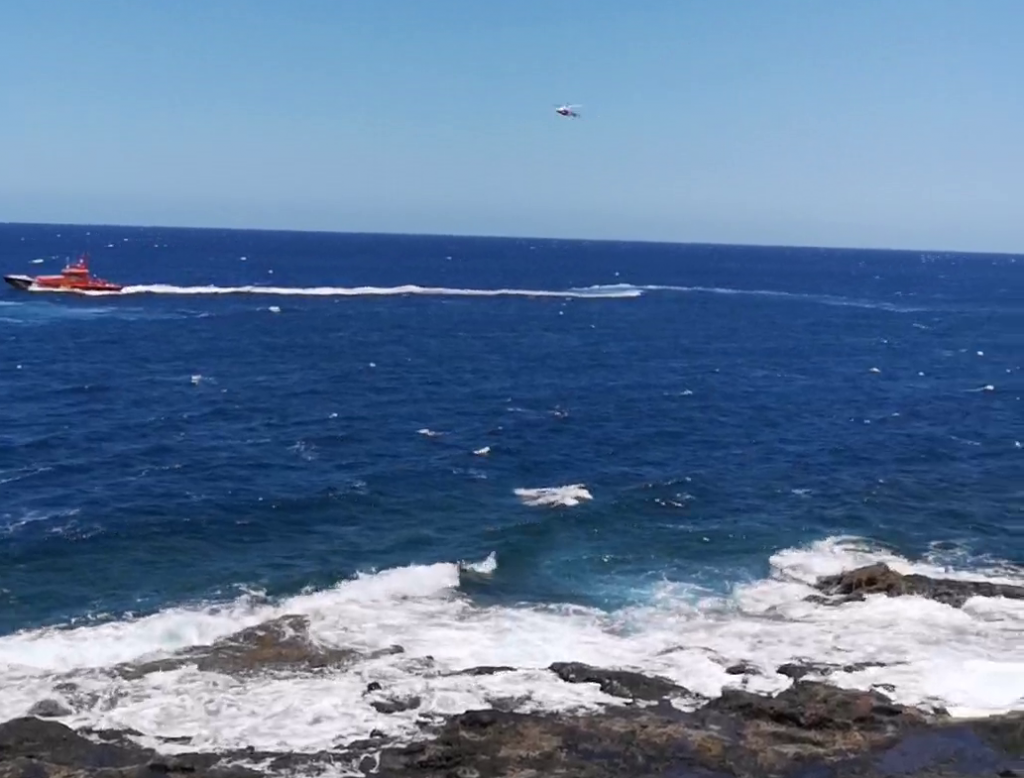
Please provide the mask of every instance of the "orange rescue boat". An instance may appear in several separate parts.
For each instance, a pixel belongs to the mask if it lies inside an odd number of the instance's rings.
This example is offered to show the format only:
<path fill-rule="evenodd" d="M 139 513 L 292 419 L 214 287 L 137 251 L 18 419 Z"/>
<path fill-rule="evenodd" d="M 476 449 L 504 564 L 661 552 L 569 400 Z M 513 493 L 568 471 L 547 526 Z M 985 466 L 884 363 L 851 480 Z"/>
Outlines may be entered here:
<path fill-rule="evenodd" d="M 68 264 L 59 275 L 43 275 L 34 277 L 25 275 L 6 275 L 3 280 L 19 290 L 40 291 L 88 292 L 94 291 L 103 292 L 120 292 L 123 286 L 91 275 L 88 266 L 89 257 L 87 253 L 81 255 L 75 264 Z"/>

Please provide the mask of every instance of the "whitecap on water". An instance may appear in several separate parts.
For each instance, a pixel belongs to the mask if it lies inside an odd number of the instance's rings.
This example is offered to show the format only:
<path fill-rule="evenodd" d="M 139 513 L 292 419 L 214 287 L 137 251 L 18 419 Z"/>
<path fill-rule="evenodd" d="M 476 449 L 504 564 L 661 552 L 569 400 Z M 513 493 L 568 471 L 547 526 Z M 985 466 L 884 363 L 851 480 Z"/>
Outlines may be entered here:
<path fill-rule="evenodd" d="M 466 562 L 460 563 L 460 570 L 473 572 L 482 575 L 490 575 L 496 570 L 498 565 L 495 552 L 491 552 L 485 559 L 479 562 Z"/>
<path fill-rule="evenodd" d="M 539 488 L 516 488 L 514 492 L 524 504 L 536 507 L 547 507 L 558 506 L 571 507 L 579 505 L 584 500 L 588 501 L 593 499 L 592 495 L 583 484 L 573 484 L 564 486 Z"/>

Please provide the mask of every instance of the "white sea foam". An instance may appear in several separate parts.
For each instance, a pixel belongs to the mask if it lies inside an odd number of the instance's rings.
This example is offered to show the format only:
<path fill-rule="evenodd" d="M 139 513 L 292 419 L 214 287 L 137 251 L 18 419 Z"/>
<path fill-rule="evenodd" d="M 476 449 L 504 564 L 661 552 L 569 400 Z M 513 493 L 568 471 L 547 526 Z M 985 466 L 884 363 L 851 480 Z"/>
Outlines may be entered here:
<path fill-rule="evenodd" d="M 831 676 L 836 683 L 858 688 L 892 683 L 897 702 L 945 704 L 955 716 L 1024 709 L 1024 602 L 976 597 L 959 609 L 915 597 L 888 598 L 882 595 L 834 608 L 805 601 L 817 576 L 880 560 L 903 572 L 1023 583 L 1021 574 L 1003 571 L 952 572 L 865 547 L 851 539 L 835 538 L 774 554 L 770 578 L 736 587 L 728 597 L 698 595 L 691 587 L 662 583 L 645 604 L 611 613 L 575 606 L 478 607 L 459 591 L 460 573 L 499 575 L 501 559 L 494 555 L 475 563 L 412 566 L 359 575 L 329 588 L 271 604 L 250 593 L 226 605 L 168 609 L 148 617 L 75 628 L 36 630 L 0 637 L 0 721 L 23 714 L 40 698 L 62 699 L 76 711 L 62 720 L 73 726 L 132 727 L 144 733 L 144 741 L 165 751 L 246 747 L 313 751 L 366 735 L 375 728 L 400 737 L 413 737 L 419 715 L 450 713 L 491 705 L 494 698 L 521 699 L 523 710 L 591 709 L 613 701 L 592 684 L 566 684 L 544 669 L 553 661 L 573 660 L 662 674 L 706 696 L 745 682 L 725 669 L 742 660 L 761 671 L 745 681 L 753 691 L 776 692 L 791 683 L 774 669 L 794 659 L 848 665 L 871 660 L 890 664 Z M 127 680 L 103 671 L 113 663 L 162 656 L 177 649 L 207 643 L 276 616 L 294 613 L 309 616 L 313 638 L 325 644 L 373 651 L 399 643 L 406 649 L 330 673 L 265 675 L 238 679 L 189 667 Z M 421 697 L 419 709 L 387 715 L 379 713 L 369 703 L 390 695 Z M 510 665 L 518 671 L 480 676 L 451 674 L 475 665 Z M 192 744 L 158 744 L 151 736 L 191 736 Z M 79 691 L 69 695 L 60 682 L 76 682 Z M 381 683 L 381 691 L 363 694 L 370 681 Z"/>
<path fill-rule="evenodd" d="M 484 560 L 477 562 L 467 562 L 461 564 L 461 569 L 470 571 L 482 575 L 489 575 L 495 572 L 497 568 L 497 560 L 495 552 L 491 552 Z"/>
<path fill-rule="evenodd" d="M 558 506 L 571 507 L 579 505 L 584 500 L 593 500 L 592 495 L 583 484 L 574 484 L 565 486 L 538 488 L 516 488 L 514 492 L 524 504 L 536 507 L 551 507 Z"/>

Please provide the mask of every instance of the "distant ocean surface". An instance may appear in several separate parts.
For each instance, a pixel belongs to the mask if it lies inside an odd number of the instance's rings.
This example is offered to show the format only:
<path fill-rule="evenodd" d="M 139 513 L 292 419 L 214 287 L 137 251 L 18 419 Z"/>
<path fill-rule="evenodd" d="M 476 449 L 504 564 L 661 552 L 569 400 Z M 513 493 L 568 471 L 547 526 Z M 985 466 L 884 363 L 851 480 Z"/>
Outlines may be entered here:
<path fill-rule="evenodd" d="M 892 685 L 899 702 L 944 704 L 957 716 L 1024 708 L 1024 603 L 983 598 L 958 609 L 914 598 L 877 599 L 833 609 L 804 601 L 817 576 L 882 559 L 900 571 L 1024 584 L 1024 258 L 940 253 L 208 230 L 0 225 L 0 271 L 49 274 L 88 248 L 96 275 L 129 285 L 119 297 L 0 291 L 0 719 L 14 718 L 70 680 L 98 696 L 66 722 L 193 737 L 210 747 L 323 748 L 338 738 L 411 727 L 416 713 L 385 716 L 359 701 L 369 678 L 422 695 L 424 710 L 459 712 L 524 679 L 446 675 L 474 664 L 539 668 L 569 659 L 661 674 L 707 696 L 741 681 L 723 669 L 742 660 L 764 669 L 751 688 L 772 691 L 790 683 L 773 669 L 787 660 L 889 663 L 831 678 L 848 686 Z M 109 673 L 112 665 L 203 644 L 284 613 L 306 613 L 321 640 L 357 648 L 405 647 L 366 670 L 237 680 L 189 668 L 130 680 Z M 560 710 L 599 702 L 599 692 L 538 672 L 529 685 L 533 708 Z"/>

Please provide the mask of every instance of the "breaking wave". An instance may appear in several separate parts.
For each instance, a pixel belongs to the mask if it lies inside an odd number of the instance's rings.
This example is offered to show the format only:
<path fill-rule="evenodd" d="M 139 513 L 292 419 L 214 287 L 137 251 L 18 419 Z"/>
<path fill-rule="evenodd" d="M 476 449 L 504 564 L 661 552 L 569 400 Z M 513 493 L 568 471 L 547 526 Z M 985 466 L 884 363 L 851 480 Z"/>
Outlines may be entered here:
<path fill-rule="evenodd" d="M 61 718 L 68 725 L 136 729 L 151 746 L 157 736 L 190 738 L 179 746 L 162 741 L 161 750 L 230 749 L 246 747 L 314 751 L 379 730 L 399 738 L 414 738 L 422 715 L 456 713 L 513 698 L 521 711 L 592 710 L 614 701 L 593 684 L 565 684 L 545 668 L 555 661 L 573 660 L 663 675 L 708 698 L 733 685 L 771 694 L 792 683 L 776 669 L 785 662 L 834 663 L 848 668 L 831 674 L 830 682 L 859 689 L 886 684 L 897 703 L 945 705 L 953 715 L 982 715 L 1024 708 L 1024 662 L 1020 654 L 1024 601 L 977 597 L 958 609 L 923 598 L 875 596 L 834 608 L 806 601 L 816 577 L 880 560 L 900 571 L 957 577 L 931 564 L 913 562 L 849 538 L 831 538 L 773 554 L 769 578 L 735 586 L 726 597 L 667 582 L 653 588 L 644 604 L 611 612 L 568 605 L 480 607 L 460 589 L 460 575 L 501 576 L 500 557 L 492 554 L 480 562 L 415 565 L 359 575 L 326 589 L 273 602 L 252 593 L 228 603 L 166 609 L 147 617 L 72 628 L 28 630 L 0 638 L 0 721 L 22 715 L 41 698 L 55 699 L 71 711 Z M 114 664 L 165 657 L 287 614 L 307 616 L 312 638 L 322 645 L 360 651 L 366 659 L 338 671 L 277 671 L 234 677 L 190 666 L 139 675 L 113 673 Z M 375 709 L 366 687 L 376 681 L 388 695 L 420 697 L 418 708 L 386 714 Z M 977 570 L 971 577 L 1022 583 L 1019 573 Z M 511 671 L 477 675 L 458 672 L 479 665 L 511 667 Z M 741 678 L 726 671 L 738 662 L 754 670 Z M 387 651 L 397 643 L 405 652 Z"/>

